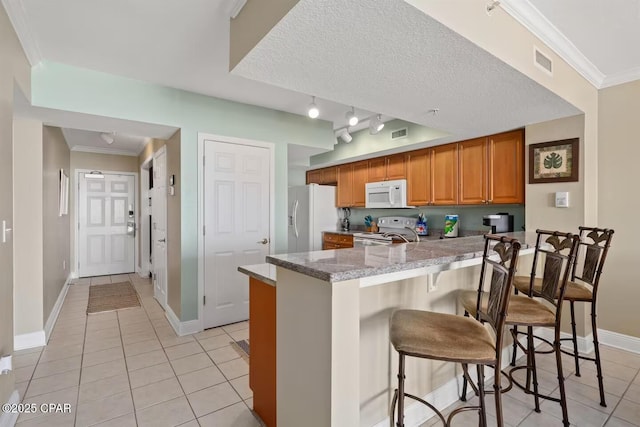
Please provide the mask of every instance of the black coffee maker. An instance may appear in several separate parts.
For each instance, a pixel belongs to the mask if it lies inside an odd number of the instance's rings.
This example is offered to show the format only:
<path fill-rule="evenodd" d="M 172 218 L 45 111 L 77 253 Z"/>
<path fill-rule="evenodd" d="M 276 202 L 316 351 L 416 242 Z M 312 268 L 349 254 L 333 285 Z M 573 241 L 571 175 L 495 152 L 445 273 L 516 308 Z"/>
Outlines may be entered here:
<path fill-rule="evenodd" d="M 491 233 L 493 234 L 497 233 L 512 232 L 514 231 L 514 216 L 507 213 L 497 213 L 499 214 L 485 215 L 483 218 L 483 226 L 491 226 Z"/>

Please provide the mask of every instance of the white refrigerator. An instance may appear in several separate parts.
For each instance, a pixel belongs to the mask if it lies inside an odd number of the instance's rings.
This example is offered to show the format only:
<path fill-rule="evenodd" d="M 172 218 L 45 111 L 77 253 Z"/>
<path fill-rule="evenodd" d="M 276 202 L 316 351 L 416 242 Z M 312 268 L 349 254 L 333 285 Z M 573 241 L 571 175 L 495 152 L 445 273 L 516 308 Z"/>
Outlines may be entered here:
<path fill-rule="evenodd" d="M 315 184 L 310 184 L 303 186 L 290 187 L 288 191 L 288 204 L 289 208 L 288 217 L 288 253 L 322 250 L 322 231 L 337 231 L 339 224 L 338 212 L 335 206 L 335 187 Z"/>

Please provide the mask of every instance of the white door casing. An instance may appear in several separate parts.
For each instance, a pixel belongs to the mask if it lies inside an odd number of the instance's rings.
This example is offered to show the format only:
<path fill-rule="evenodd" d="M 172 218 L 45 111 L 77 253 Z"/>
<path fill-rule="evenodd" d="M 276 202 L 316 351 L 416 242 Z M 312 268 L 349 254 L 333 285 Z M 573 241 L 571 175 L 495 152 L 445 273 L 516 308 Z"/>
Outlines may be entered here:
<path fill-rule="evenodd" d="M 78 276 L 82 277 L 130 273 L 135 271 L 135 242 L 134 235 L 127 233 L 127 224 L 130 220 L 129 213 L 130 207 L 135 213 L 135 176 L 130 174 L 118 174 L 104 173 L 102 178 L 93 178 L 87 173 L 81 172 L 77 175 L 79 179 L 78 199 Z"/>
<path fill-rule="evenodd" d="M 166 149 L 163 147 L 154 154 L 153 161 L 153 174 L 154 182 L 152 192 L 152 231 L 153 247 L 152 256 L 153 260 L 152 264 L 153 272 L 154 296 L 165 310 L 167 305 L 167 269 L 166 246 L 167 208 L 167 194 L 166 153 Z"/>
<path fill-rule="evenodd" d="M 237 266 L 264 263 L 270 248 L 271 208 L 270 197 L 272 177 L 272 154 L 270 148 L 235 143 L 205 140 L 203 150 L 204 157 L 203 186 L 203 231 L 204 235 L 202 267 L 204 286 L 203 327 L 208 328 L 248 319 L 249 286 L 246 276 L 237 271 Z"/>

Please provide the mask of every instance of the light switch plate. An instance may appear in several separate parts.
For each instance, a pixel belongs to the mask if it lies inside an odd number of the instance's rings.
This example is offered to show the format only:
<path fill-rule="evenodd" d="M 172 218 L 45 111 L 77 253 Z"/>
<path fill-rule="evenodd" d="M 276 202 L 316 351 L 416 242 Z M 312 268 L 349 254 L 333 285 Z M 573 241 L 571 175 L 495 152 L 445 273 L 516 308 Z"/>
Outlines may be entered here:
<path fill-rule="evenodd" d="M 569 206 L 569 192 L 556 192 L 555 195 L 555 207 L 560 208 L 568 208 Z"/>

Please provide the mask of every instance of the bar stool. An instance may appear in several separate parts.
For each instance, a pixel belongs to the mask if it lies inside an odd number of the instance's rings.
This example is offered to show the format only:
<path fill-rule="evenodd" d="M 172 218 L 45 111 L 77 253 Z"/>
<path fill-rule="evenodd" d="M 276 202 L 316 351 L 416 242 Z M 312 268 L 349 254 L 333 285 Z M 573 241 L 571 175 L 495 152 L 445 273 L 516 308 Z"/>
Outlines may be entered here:
<path fill-rule="evenodd" d="M 500 396 L 500 369 L 502 346 L 502 334 L 520 247 L 520 243 L 516 240 L 502 236 L 486 235 L 478 292 L 479 297 L 485 297 L 488 302 L 486 309 L 479 310 L 477 320 L 466 317 L 418 310 L 398 310 L 393 313 L 390 325 L 390 341 L 399 355 L 398 386 L 394 393 L 391 406 L 390 423 L 393 427 L 395 410 L 397 404 L 397 427 L 404 427 L 404 399 L 408 397 L 425 405 L 436 413 L 445 426 L 449 426 L 453 417 L 462 411 L 479 410 L 481 425 L 486 426 L 486 415 L 484 393 L 484 365 L 497 367 L 493 387 L 496 394 L 496 414 L 499 426 L 503 426 L 502 410 Z M 405 356 L 477 365 L 479 398 L 479 406 L 468 406 L 457 409 L 451 413 L 447 419 L 431 404 L 415 396 L 405 392 Z M 484 322 L 488 323 L 495 333 L 495 341 L 484 326 Z M 487 296 L 483 291 L 485 282 L 491 283 Z M 497 260 L 488 258 L 494 253 L 498 253 Z"/>
<path fill-rule="evenodd" d="M 533 297 L 533 291 L 527 292 L 527 295 L 515 295 L 511 298 L 505 323 L 512 326 L 511 332 L 515 345 L 519 346 L 527 356 L 527 365 L 512 368 L 508 373 L 509 381 L 523 389 L 527 394 L 534 394 L 535 411 L 540 412 L 539 398 L 560 402 L 563 416 L 563 425 L 569 426 L 564 380 L 562 370 L 560 344 L 560 328 L 562 301 L 578 247 L 579 237 L 573 234 L 554 231 L 536 230 L 537 236 L 532 269 L 532 283 L 542 254 L 544 259 L 543 263 L 543 276 L 540 281 L 540 292 L 536 296 L 550 303 L 554 310 Z M 533 327 L 554 327 L 555 337 L 552 344 L 556 357 L 560 398 L 540 394 L 538 390 Z M 475 316 L 478 309 L 486 306 L 485 299 L 478 305 L 473 291 L 462 291 L 457 298 L 465 310 L 465 317 L 470 314 Z M 513 378 L 513 373 L 521 369 L 527 369 L 527 379 L 525 387 Z M 526 347 L 517 341 L 518 326 L 527 326 L 527 343 Z M 468 378 L 463 364 L 463 399 L 466 393 Z"/>
<path fill-rule="evenodd" d="M 575 362 L 576 376 L 581 377 L 579 359 L 593 361 L 596 365 L 600 396 L 600 405 L 606 407 L 597 331 L 596 312 L 596 301 L 600 278 L 613 235 L 615 230 L 580 226 L 580 241 L 570 280 L 567 285 L 563 299 L 570 302 L 572 338 L 561 338 L 560 341 L 572 341 L 573 347 L 573 352 L 561 349 L 562 352 L 574 357 Z M 591 319 L 595 357 L 593 358 L 578 354 L 574 304 L 576 302 L 591 303 Z M 516 276 L 514 283 L 517 291 L 528 293 L 531 278 L 522 276 Z M 533 288 L 534 295 L 541 292 L 541 279 L 535 277 Z M 584 246 L 584 257 L 582 261 L 580 270 L 578 270 L 580 255 Z"/>

